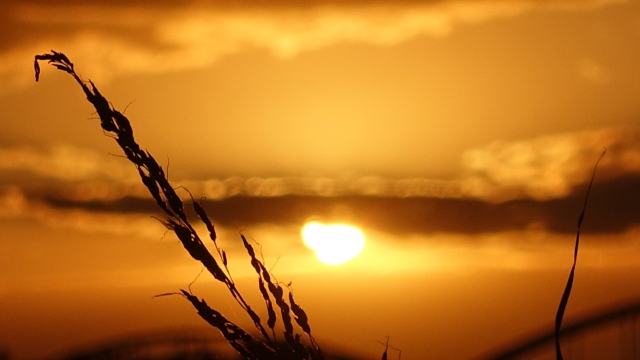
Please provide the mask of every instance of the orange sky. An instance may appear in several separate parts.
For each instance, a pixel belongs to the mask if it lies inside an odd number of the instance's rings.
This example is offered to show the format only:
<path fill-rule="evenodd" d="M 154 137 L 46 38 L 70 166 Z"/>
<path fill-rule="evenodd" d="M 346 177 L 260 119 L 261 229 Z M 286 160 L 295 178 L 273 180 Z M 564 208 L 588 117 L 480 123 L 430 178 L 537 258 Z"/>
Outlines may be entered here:
<path fill-rule="evenodd" d="M 387 334 L 405 359 L 470 358 L 551 322 L 569 269 L 576 222 L 593 165 L 605 147 L 584 226 L 585 233 L 574 293 L 568 314 L 640 294 L 634 277 L 640 269 L 640 127 L 640 5 L 632 1 L 594 0 L 540 1 L 289 1 L 197 2 L 181 5 L 165 2 L 102 1 L 98 4 L 69 0 L 61 2 L 33 1 L 0 4 L 0 278 L 0 347 L 9 348 L 13 359 L 31 359 L 106 336 L 161 327 L 202 324 L 185 301 L 150 297 L 188 285 L 201 270 L 151 216 L 159 212 L 137 178 L 135 168 L 120 157 L 115 142 L 103 135 L 92 109 L 73 79 L 44 64 L 39 84 L 33 81 L 33 56 L 54 49 L 69 56 L 84 79 L 93 79 L 103 94 L 131 119 L 138 142 L 168 168 L 171 181 L 209 199 L 204 205 L 218 227 L 233 261 L 244 261 L 237 235 L 241 231 L 264 245 L 265 258 L 284 282 L 292 280 L 320 340 L 377 357 Z M 351 262 L 334 268 L 320 264 L 300 241 L 300 228 L 310 219 L 359 225 L 368 240 L 363 253 Z M 201 278 L 193 288 L 206 295 L 212 282 Z M 233 313 L 228 301 L 218 305 Z M 239 267 L 243 279 L 252 273 Z M 33 336 L 43 340 L 33 347 Z"/>

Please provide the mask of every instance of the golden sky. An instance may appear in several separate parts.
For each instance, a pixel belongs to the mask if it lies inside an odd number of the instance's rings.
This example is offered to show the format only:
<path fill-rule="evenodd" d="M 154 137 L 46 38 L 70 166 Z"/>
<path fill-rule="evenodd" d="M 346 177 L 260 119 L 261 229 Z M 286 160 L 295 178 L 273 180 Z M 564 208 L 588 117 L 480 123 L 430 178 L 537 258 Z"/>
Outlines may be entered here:
<path fill-rule="evenodd" d="M 388 334 L 405 359 L 470 358 L 551 322 L 569 269 L 575 228 L 593 166 L 605 147 L 584 224 L 584 241 L 570 313 L 640 294 L 640 288 L 632 278 L 640 269 L 640 3 L 622 0 L 328 1 L 141 1 L 63 1 L 0 2 L 0 319 L 0 347 L 9 348 L 14 359 L 31 359 L 105 336 L 160 327 L 202 324 L 184 301 L 150 296 L 188 286 L 200 269 L 152 216 L 159 212 L 113 140 L 103 135 L 93 110 L 72 78 L 44 64 L 39 84 L 34 82 L 33 57 L 53 49 L 69 56 L 84 79 L 92 79 L 104 95 L 130 118 L 138 141 L 166 168 L 172 182 L 209 199 L 205 204 L 233 260 L 244 261 L 237 235 L 241 231 L 264 245 L 265 257 L 283 279 L 292 280 L 321 341 L 377 357 Z M 368 241 L 362 254 L 345 265 L 331 268 L 318 262 L 300 240 L 301 226 L 309 220 L 347 223 L 361 227 Z M 214 283 L 201 278 L 193 288 L 205 294 Z M 33 334 L 44 340 L 38 348 L 31 345 Z M 219 307 L 237 312 L 224 300 Z M 252 274 L 240 267 L 243 280 Z"/>

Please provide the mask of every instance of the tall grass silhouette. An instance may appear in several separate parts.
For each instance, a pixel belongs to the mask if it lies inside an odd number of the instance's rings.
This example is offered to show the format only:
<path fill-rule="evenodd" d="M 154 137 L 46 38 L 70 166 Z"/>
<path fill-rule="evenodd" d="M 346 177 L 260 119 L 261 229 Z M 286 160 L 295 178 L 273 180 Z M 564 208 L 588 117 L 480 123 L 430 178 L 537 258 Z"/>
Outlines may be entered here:
<path fill-rule="evenodd" d="M 573 256 L 573 263 L 557 311 L 555 321 L 555 342 L 556 360 L 564 360 L 561 349 L 560 342 L 560 335 L 564 314 L 570 297 L 574 279 L 578 256 L 582 223 L 584 219 L 586 211 L 589 195 L 594 181 L 597 168 L 600 161 L 607 151 L 604 149 L 594 166 L 585 197 L 582 209 L 578 221 Z"/>
<path fill-rule="evenodd" d="M 35 81 L 39 81 L 40 71 L 39 61 L 46 61 L 54 67 L 71 75 L 81 87 L 89 101 L 96 110 L 100 120 L 100 124 L 106 135 L 112 137 L 120 147 L 129 161 L 134 164 L 143 183 L 166 217 L 160 220 L 165 227 L 174 233 L 192 258 L 201 263 L 214 278 L 225 285 L 231 295 L 250 318 L 259 335 L 255 336 L 231 321 L 218 311 L 208 305 L 206 301 L 183 289 L 176 293 L 189 301 L 196 310 L 199 316 L 212 326 L 218 329 L 231 346 L 241 355 L 247 359 L 264 360 L 278 359 L 305 360 L 324 360 L 323 352 L 312 335 L 307 315 L 303 309 L 296 303 L 292 292 L 278 283 L 257 256 L 252 246 L 243 235 L 239 235 L 257 275 L 258 288 L 266 308 L 267 317 L 266 323 L 248 303 L 238 289 L 229 270 L 226 252 L 218 246 L 215 228 L 202 205 L 191 197 L 189 202 L 198 218 L 206 227 L 210 239 L 215 249 L 215 254 L 209 251 L 187 216 L 184 202 L 171 185 L 163 169 L 149 152 L 142 149 L 135 139 L 130 122 L 122 113 L 112 107 L 110 103 L 99 91 L 91 80 L 85 82 L 75 71 L 73 63 L 62 53 L 51 50 L 51 53 L 34 56 Z M 285 341 L 280 340 L 277 334 L 281 332 Z M 306 341 L 301 334 L 300 330 L 305 334 Z"/>

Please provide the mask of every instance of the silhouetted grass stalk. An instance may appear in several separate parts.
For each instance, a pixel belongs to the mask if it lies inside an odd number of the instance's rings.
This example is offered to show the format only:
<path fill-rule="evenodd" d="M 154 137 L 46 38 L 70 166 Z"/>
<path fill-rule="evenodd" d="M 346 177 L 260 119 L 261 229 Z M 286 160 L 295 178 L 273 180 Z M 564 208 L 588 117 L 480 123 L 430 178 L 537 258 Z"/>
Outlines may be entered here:
<path fill-rule="evenodd" d="M 581 227 L 585 214 L 589 196 L 599 162 L 606 153 L 606 148 L 600 156 L 597 161 L 592 172 L 592 173 L 585 197 L 581 213 L 578 220 L 575 244 L 574 249 L 573 263 L 570 272 L 556 315 L 555 322 L 555 338 L 556 360 L 563 360 L 560 344 L 560 333 L 564 315 L 572 289 L 578 255 Z"/>
<path fill-rule="evenodd" d="M 35 78 L 38 82 L 40 73 L 39 61 L 46 61 L 54 67 L 71 75 L 81 87 L 90 103 L 94 106 L 100 119 L 101 127 L 107 135 L 113 138 L 122 149 L 127 159 L 135 165 L 142 181 L 158 205 L 166 215 L 166 219 L 159 219 L 165 227 L 174 232 L 191 257 L 201 263 L 216 280 L 225 284 L 232 296 L 247 314 L 262 337 L 258 339 L 226 318 L 219 312 L 212 308 L 202 299 L 185 290 L 181 290 L 178 294 L 184 296 L 193 306 L 205 321 L 218 329 L 234 349 L 247 359 L 293 359 L 297 360 L 316 359 L 324 359 L 321 350 L 311 334 L 306 313 L 294 300 L 292 292 L 288 288 L 288 296 L 285 295 L 285 289 L 274 279 L 261 261 L 257 257 L 251 244 L 241 234 L 241 239 L 250 258 L 251 264 L 258 276 L 258 287 L 264 300 L 267 313 L 266 328 L 259 316 L 245 300 L 237 288 L 228 270 L 226 253 L 218 246 L 214 227 L 203 207 L 191 197 L 193 209 L 202 223 L 206 226 L 211 240 L 218 254 L 219 261 L 208 250 L 190 222 L 185 212 L 184 203 L 170 184 L 162 168 L 148 151 L 142 150 L 135 140 L 129 120 L 120 112 L 114 109 L 109 102 L 98 90 L 92 81 L 83 81 L 75 71 L 72 63 L 64 54 L 52 50 L 50 54 L 36 55 L 34 60 Z M 285 342 L 279 342 L 276 336 L 276 325 L 278 317 L 282 323 Z M 300 334 L 295 331 L 293 321 L 308 337 L 309 345 L 304 344 Z M 274 308 L 274 301 L 279 311 L 279 318 Z M 220 260 L 223 266 L 218 265 Z"/>

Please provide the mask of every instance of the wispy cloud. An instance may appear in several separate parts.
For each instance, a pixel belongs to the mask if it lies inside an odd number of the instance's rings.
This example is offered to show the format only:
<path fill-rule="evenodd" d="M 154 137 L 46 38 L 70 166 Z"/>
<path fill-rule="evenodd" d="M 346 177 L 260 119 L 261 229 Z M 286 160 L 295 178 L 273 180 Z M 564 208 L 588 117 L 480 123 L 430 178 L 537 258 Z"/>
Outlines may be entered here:
<path fill-rule="evenodd" d="M 221 199 L 236 196 L 271 197 L 288 195 L 329 197 L 348 196 L 412 197 L 449 198 L 454 198 L 462 196 L 459 183 L 455 181 L 449 181 L 419 178 L 411 179 L 389 179 L 373 176 L 335 179 L 331 178 L 307 178 L 293 177 L 261 178 L 255 177 L 246 179 L 237 177 L 233 177 L 222 180 L 213 179 L 204 181 L 184 181 L 179 183 L 211 199 Z"/>
<path fill-rule="evenodd" d="M 528 271 L 544 269 L 565 268 L 573 244 L 571 236 L 532 229 L 523 229 L 511 231 L 500 231 L 491 233 L 471 234 L 439 233 L 427 236 L 415 235 L 401 241 L 388 234 L 370 234 L 374 240 L 367 244 L 367 248 L 361 257 L 354 260 L 354 268 L 358 267 L 363 270 L 387 272 L 408 271 L 439 271 L 481 268 L 493 268 Z M 581 250 L 581 266 L 585 268 L 620 267 L 635 267 L 639 265 L 638 256 L 638 236 L 640 227 L 635 226 L 620 234 L 589 235 L 589 241 Z"/>
<path fill-rule="evenodd" d="M 463 172 L 457 179 L 443 180 L 422 178 L 394 179 L 372 176 L 332 178 L 314 177 L 253 177 L 249 178 L 231 177 L 224 179 L 175 179 L 175 186 L 184 186 L 196 194 L 212 199 L 223 199 L 235 196 L 274 197 L 287 195 L 332 197 L 345 196 L 412 197 L 441 198 L 472 198 L 491 201 L 505 201 L 517 199 L 549 200 L 568 196 L 577 188 L 587 183 L 597 159 L 606 147 L 607 152 L 601 163 L 598 178 L 603 181 L 621 177 L 640 174 L 640 130 L 630 126 L 550 135 L 513 141 L 497 141 L 481 148 L 471 149 L 462 154 Z M 21 148 L 0 149 L 0 171 L 25 170 L 39 176 L 61 180 L 55 190 L 59 195 L 75 201 L 116 200 L 128 197 L 146 197 L 146 193 L 138 183 L 136 172 L 126 160 L 109 155 L 101 155 L 91 151 L 64 146 L 47 149 Z"/>
<path fill-rule="evenodd" d="M 462 156 L 463 172 L 454 180 L 420 178 L 392 179 L 373 175 L 335 178 L 319 177 L 239 177 L 199 179 L 172 179 L 173 185 L 187 188 L 194 194 L 214 200 L 219 200 L 237 196 L 258 197 L 276 197 L 288 195 L 330 197 L 353 196 L 368 196 L 398 198 L 415 197 L 449 199 L 475 199 L 498 202 L 519 199 L 549 200 L 565 197 L 588 182 L 596 160 L 606 147 L 607 152 L 600 164 L 598 179 L 603 181 L 640 174 L 640 130 L 629 126 L 551 135 L 513 141 L 496 141 L 484 147 L 467 150 Z M 21 188 L 28 193 L 53 199 L 85 202 L 96 201 L 113 201 L 128 198 L 148 198 L 147 193 L 140 183 L 134 168 L 127 160 L 108 154 L 100 154 L 90 150 L 63 145 L 48 148 L 18 147 L 0 149 L 0 175 L 18 172 L 26 173 L 29 180 L 22 183 Z M 0 183 L 11 184 L 15 176 L 0 176 Z"/>
<path fill-rule="evenodd" d="M 380 46 L 395 45 L 421 36 L 444 37 L 459 25 L 480 23 L 494 19 L 513 17 L 534 9 L 579 10 L 621 2 L 623 0 L 530 1 L 521 0 L 501 1 L 485 1 L 393 2 L 378 2 L 368 5 L 347 2 L 327 4 L 317 3 L 310 6 L 283 6 L 276 3 L 272 6 L 236 6 L 218 7 L 206 6 L 172 7 L 130 6 L 117 2 L 105 3 L 98 6 L 70 2 L 55 6 L 28 2 L 18 6 L 3 4 L 4 23 L 11 25 L 14 38 L 0 39 L 0 76 L 5 84 L 1 90 L 6 91 L 16 86 L 25 86 L 32 77 L 27 65 L 34 54 L 47 51 L 52 47 L 71 55 L 94 80 L 106 81 L 109 77 L 135 73 L 153 73 L 209 67 L 223 56 L 252 49 L 266 49 L 280 57 L 288 57 L 340 43 L 358 43 Z"/>
<path fill-rule="evenodd" d="M 640 131 L 636 128 L 607 128 L 598 130 L 552 135 L 510 142 L 503 141 L 467 151 L 463 158 L 465 170 L 457 179 L 441 180 L 419 178 L 407 179 L 390 179 L 373 176 L 337 178 L 302 178 L 296 177 L 204 179 L 172 179 L 173 187 L 185 187 L 197 198 L 207 198 L 206 206 L 215 222 L 235 230 L 256 223 L 301 224 L 312 216 L 332 221 L 352 218 L 363 225 L 394 233 L 458 232 L 465 233 L 484 233 L 534 227 L 560 233 L 573 232 L 576 201 L 584 195 L 580 192 L 588 182 L 596 160 L 605 147 L 608 151 L 600 164 L 596 186 L 609 200 L 592 211 L 597 220 L 592 229 L 598 232 L 621 232 L 638 222 L 631 213 L 639 205 L 630 193 L 640 177 Z M 23 148 L 0 148 L 0 182 L 2 186 L 0 217 L 30 217 L 53 226 L 73 227 L 80 230 L 118 233 L 157 234 L 157 225 L 148 217 L 159 212 L 140 181 L 135 170 L 126 160 L 65 146 L 47 149 Z M 190 195 L 185 190 L 179 190 L 185 198 Z M 611 211 L 613 206 L 627 211 Z M 23 172 L 17 182 L 16 171 Z"/>
<path fill-rule="evenodd" d="M 636 128 L 607 128 L 605 129 L 552 135 L 512 142 L 496 141 L 483 148 L 469 150 L 464 154 L 463 161 L 468 173 L 463 181 L 463 193 L 474 197 L 496 201 L 530 198 L 540 200 L 545 200 L 564 197 L 570 194 L 575 188 L 588 182 L 597 159 L 606 147 L 607 153 L 600 164 L 598 176 L 599 180 L 609 180 L 617 177 L 640 174 L 640 131 Z"/>
<path fill-rule="evenodd" d="M 148 198 L 146 190 L 140 183 L 135 167 L 123 158 L 108 154 L 100 154 L 92 150 L 78 148 L 67 145 L 60 145 L 47 148 L 25 147 L 0 148 L 0 175 L 13 172 L 23 172 L 31 179 L 23 184 L 24 189 L 29 188 L 29 193 L 60 200 L 83 201 L 112 201 L 129 197 L 140 198 Z M 407 179 L 389 179 L 373 176 L 330 178 L 318 177 L 252 177 L 248 178 L 232 177 L 221 179 L 177 179 L 172 181 L 176 187 L 183 186 L 195 194 L 211 199 L 222 199 L 235 196 L 272 197 L 288 195 L 329 197 L 362 195 L 367 196 L 453 198 L 462 196 L 459 182 L 421 178 Z M 0 184 L 8 180 L 10 185 L 15 177 L 0 176 Z"/>
<path fill-rule="evenodd" d="M 133 235 L 145 238 L 157 238 L 161 225 L 153 221 L 147 214 L 137 213 L 123 213 L 96 211 L 79 207 L 73 208 L 64 208 L 56 207 L 41 199 L 30 198 L 17 187 L 6 187 L 0 190 L 0 218 L 13 218 L 32 219 L 55 228 L 67 228 L 90 233 L 103 233 L 115 235 Z"/>
<path fill-rule="evenodd" d="M 44 149 L 26 146 L 9 148 L 0 148 L 0 172 L 13 170 L 30 172 L 38 176 L 53 178 L 65 181 L 105 180 L 128 181 L 136 180 L 134 168 L 127 160 L 108 155 L 103 155 L 87 149 L 81 149 L 65 145 L 59 145 Z"/>

